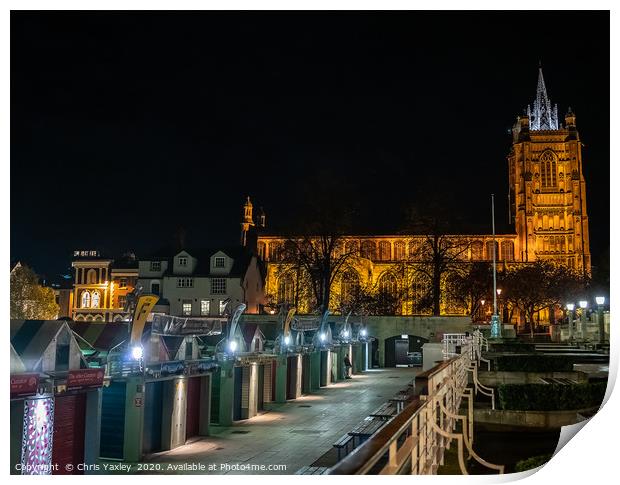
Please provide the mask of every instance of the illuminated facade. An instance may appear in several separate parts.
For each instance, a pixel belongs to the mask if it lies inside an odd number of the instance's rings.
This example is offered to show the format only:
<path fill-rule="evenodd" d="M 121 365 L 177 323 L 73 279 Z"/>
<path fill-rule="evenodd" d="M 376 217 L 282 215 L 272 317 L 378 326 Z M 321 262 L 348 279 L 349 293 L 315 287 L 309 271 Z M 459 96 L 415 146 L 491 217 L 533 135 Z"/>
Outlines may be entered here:
<path fill-rule="evenodd" d="M 71 265 L 75 269 L 73 290 L 70 300 L 72 319 L 78 321 L 112 322 L 125 320 L 128 315 L 125 311 L 125 306 L 127 294 L 134 290 L 138 276 L 138 262 L 132 254 L 116 260 L 102 257 L 98 251 L 88 250 L 90 251 L 74 251 L 74 260 Z"/>
<path fill-rule="evenodd" d="M 551 107 L 541 69 L 539 75 L 536 99 L 525 115 L 519 117 L 512 131 L 513 141 L 508 157 L 509 179 L 509 210 L 515 233 L 495 235 L 496 252 L 499 269 L 514 262 L 531 262 L 541 259 L 554 260 L 586 274 L 590 274 L 590 257 L 585 182 L 582 170 L 581 144 L 575 123 L 576 119 L 570 108 L 565 117 L 565 126 L 558 123 L 557 106 Z M 337 311 L 356 287 L 363 287 L 375 292 L 399 293 L 399 301 L 394 313 L 408 315 L 419 313 L 416 309 L 416 304 L 429 281 L 417 280 L 415 268 L 417 250 L 428 236 L 359 236 L 351 235 L 342 238 L 344 250 L 355 255 L 350 264 L 335 280 L 331 291 L 330 308 Z M 298 269 L 282 261 L 287 238 L 258 231 L 252 219 L 252 207 L 248 197 L 244 210 L 242 225 L 242 244 L 249 245 L 248 236 L 257 231 L 256 252 L 266 264 L 266 293 L 275 304 L 285 302 L 297 307 L 300 312 L 313 311 L 308 302 L 308 295 L 304 295 Z M 491 260 L 493 256 L 493 238 L 490 234 L 447 236 L 455 249 L 458 260 L 465 262 Z M 467 311 L 445 298 L 441 302 L 441 314 L 463 315 Z M 260 226 L 264 229 L 264 213 Z"/>

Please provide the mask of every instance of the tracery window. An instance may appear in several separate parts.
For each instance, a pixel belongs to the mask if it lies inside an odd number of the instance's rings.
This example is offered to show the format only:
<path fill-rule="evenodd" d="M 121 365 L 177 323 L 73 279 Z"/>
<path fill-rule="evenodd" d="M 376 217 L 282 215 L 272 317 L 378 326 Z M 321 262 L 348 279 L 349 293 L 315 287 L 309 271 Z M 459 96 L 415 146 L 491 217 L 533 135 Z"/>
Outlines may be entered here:
<path fill-rule="evenodd" d="M 398 288 L 397 281 L 394 275 L 390 273 L 386 273 L 382 275 L 379 281 L 379 293 L 386 295 L 396 296 Z"/>
<path fill-rule="evenodd" d="M 394 260 L 399 261 L 404 260 L 405 258 L 405 243 L 401 241 L 398 241 L 394 243 Z"/>
<path fill-rule="evenodd" d="M 379 260 L 382 261 L 390 261 L 391 259 L 391 245 L 389 241 L 380 241 L 379 244 Z"/>
<path fill-rule="evenodd" d="M 92 308 L 99 308 L 100 302 L 100 294 L 98 291 L 94 291 L 92 294 Z"/>
<path fill-rule="evenodd" d="M 505 261 L 514 261 L 514 243 L 511 241 L 502 241 L 501 246 L 501 258 Z"/>
<path fill-rule="evenodd" d="M 366 258 L 372 261 L 376 260 L 376 244 L 372 241 L 367 240 L 363 242 L 361 248 L 361 257 Z"/>
<path fill-rule="evenodd" d="M 557 163 L 555 155 L 550 150 L 544 152 L 540 158 L 541 180 L 541 185 L 543 189 L 553 188 L 557 187 Z"/>
<path fill-rule="evenodd" d="M 292 276 L 289 272 L 279 278 L 278 281 L 277 299 L 279 304 L 285 303 L 290 304 L 294 304 L 294 281 Z"/>

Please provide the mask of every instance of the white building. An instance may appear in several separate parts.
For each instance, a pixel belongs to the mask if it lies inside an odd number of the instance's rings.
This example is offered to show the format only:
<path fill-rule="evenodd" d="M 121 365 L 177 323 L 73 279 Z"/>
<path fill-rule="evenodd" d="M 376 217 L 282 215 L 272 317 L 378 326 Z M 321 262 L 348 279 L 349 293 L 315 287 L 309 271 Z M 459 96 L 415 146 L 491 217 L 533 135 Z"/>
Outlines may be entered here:
<path fill-rule="evenodd" d="M 143 292 L 156 294 L 160 296 L 155 312 L 163 310 L 172 316 L 205 317 L 222 315 L 229 298 L 233 307 L 242 302 L 247 306 L 246 313 L 259 313 L 264 301 L 264 281 L 257 257 L 241 247 L 220 249 L 187 249 L 171 254 L 164 250 L 139 261 L 139 272 L 138 285 L 143 287 Z"/>

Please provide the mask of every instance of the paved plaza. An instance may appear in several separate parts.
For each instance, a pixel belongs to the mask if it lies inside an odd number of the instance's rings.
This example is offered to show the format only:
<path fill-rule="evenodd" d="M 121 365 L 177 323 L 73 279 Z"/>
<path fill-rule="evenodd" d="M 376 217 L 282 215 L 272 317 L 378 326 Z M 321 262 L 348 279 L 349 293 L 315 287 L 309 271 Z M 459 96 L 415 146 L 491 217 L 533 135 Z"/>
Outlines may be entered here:
<path fill-rule="evenodd" d="M 144 461 L 163 466 L 159 471 L 165 473 L 210 473 L 292 474 L 303 466 L 310 465 L 331 449 L 334 442 L 341 436 L 352 429 L 358 422 L 404 387 L 422 368 L 372 369 L 351 379 L 322 388 L 314 394 L 281 404 L 270 405 L 270 409 L 251 419 L 237 422 L 233 427 L 212 427 L 212 436 L 201 438 L 173 450 L 149 455 Z M 201 471 L 182 468 L 184 464 L 201 464 L 207 468 Z M 239 470 L 248 465 L 265 465 L 265 470 Z M 285 465 L 285 469 L 266 469 L 271 465 Z"/>

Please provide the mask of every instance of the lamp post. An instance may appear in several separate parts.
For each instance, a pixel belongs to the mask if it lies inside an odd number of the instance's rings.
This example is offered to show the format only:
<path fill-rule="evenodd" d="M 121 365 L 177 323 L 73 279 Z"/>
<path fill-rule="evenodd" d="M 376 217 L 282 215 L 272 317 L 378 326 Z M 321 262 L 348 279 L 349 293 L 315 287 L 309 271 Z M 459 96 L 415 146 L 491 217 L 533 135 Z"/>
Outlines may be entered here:
<path fill-rule="evenodd" d="M 497 295 L 498 297 L 497 288 L 496 265 L 496 257 L 497 259 L 496 250 L 495 225 L 494 218 L 494 194 L 491 194 L 492 224 L 492 231 L 493 241 L 492 239 L 493 253 L 493 314 L 491 318 L 491 338 L 501 338 L 502 334 L 500 317 L 497 312 Z"/>
<path fill-rule="evenodd" d="M 582 309 L 580 321 L 581 331 L 580 329 L 581 337 L 584 341 L 586 337 L 586 316 L 587 300 L 583 300 L 579 301 L 579 307 Z"/>
<path fill-rule="evenodd" d="M 599 341 L 601 345 L 604 344 L 605 340 L 604 316 L 603 311 L 603 306 L 605 302 L 605 297 L 600 296 L 595 298 L 597 304 L 598 310 L 597 315 L 598 319 L 599 333 Z"/>
<path fill-rule="evenodd" d="M 480 300 L 482 307 L 482 317 L 483 323 L 485 320 L 485 312 L 484 310 L 485 300 L 483 299 Z"/>
<path fill-rule="evenodd" d="M 573 328 L 574 312 L 575 306 L 573 303 L 569 303 L 565 306 L 569 312 L 568 321 L 568 335 L 569 341 L 573 341 Z"/>

